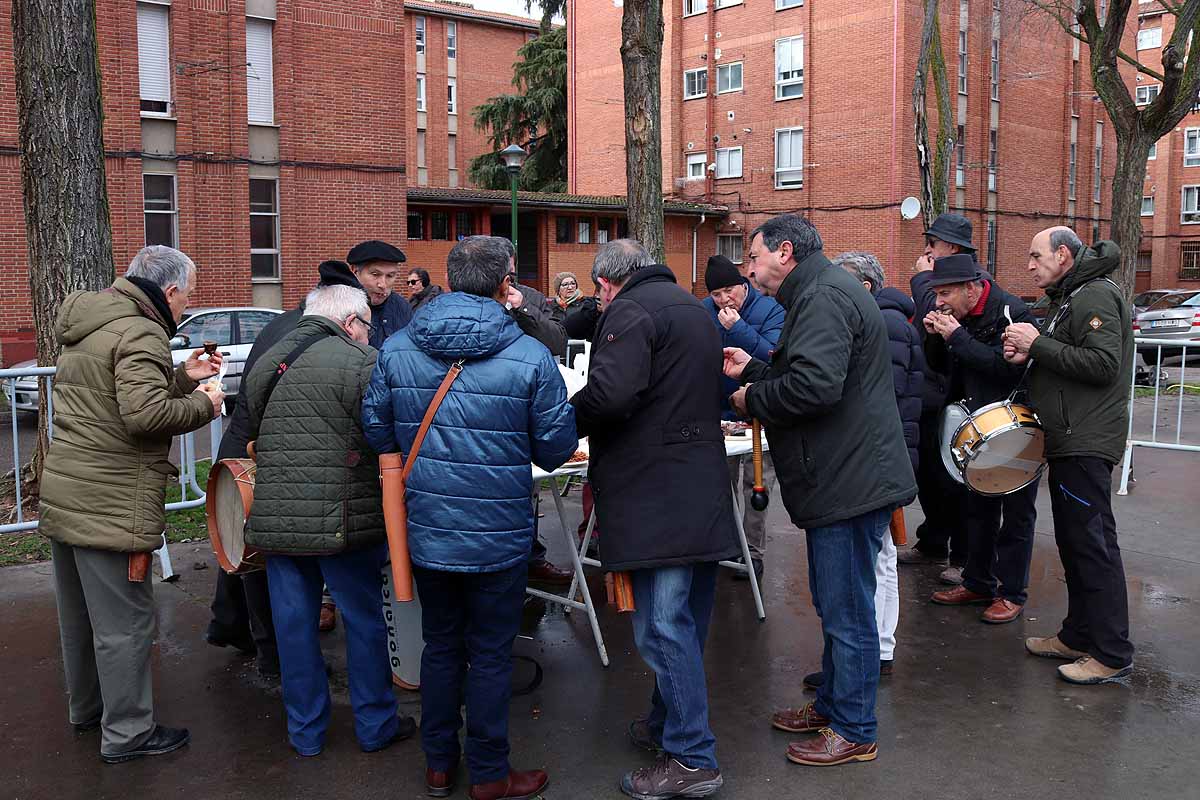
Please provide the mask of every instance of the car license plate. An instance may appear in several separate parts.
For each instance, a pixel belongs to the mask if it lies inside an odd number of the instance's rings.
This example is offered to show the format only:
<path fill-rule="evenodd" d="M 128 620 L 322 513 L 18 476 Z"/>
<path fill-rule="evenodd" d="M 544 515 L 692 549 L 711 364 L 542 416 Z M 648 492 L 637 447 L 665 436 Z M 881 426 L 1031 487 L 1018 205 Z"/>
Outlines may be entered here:
<path fill-rule="evenodd" d="M 1151 328 L 1185 327 L 1189 326 L 1190 322 L 1187 320 L 1162 319 L 1158 320 L 1153 320 L 1151 323 Z"/>

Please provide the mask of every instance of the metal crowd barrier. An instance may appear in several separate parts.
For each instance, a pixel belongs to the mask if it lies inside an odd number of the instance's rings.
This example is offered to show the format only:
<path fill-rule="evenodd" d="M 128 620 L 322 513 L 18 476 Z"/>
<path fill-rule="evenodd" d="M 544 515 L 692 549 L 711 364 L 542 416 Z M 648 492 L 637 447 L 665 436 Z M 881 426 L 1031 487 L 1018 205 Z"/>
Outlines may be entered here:
<path fill-rule="evenodd" d="M 1200 354 L 1200 340 L 1177 340 L 1154 337 L 1135 337 L 1135 364 L 1129 400 L 1129 426 L 1125 454 L 1122 465 L 1118 495 L 1127 495 L 1133 466 L 1133 452 L 1135 447 L 1139 447 L 1200 453 L 1200 444 L 1190 444 L 1183 441 L 1184 402 L 1187 386 L 1187 356 Z M 1134 416 L 1138 373 L 1139 349 L 1142 358 L 1150 364 L 1153 375 L 1153 417 L 1149 439 L 1134 439 Z M 1159 439 L 1159 410 L 1168 397 L 1174 397 L 1176 403 L 1174 438 Z M 1164 386 L 1166 372 L 1163 366 L 1164 352 L 1167 358 L 1177 354 L 1182 355 L 1178 382 Z"/>
<path fill-rule="evenodd" d="M 167 511 L 176 511 L 204 506 L 206 499 L 204 488 L 199 485 L 197 478 L 196 436 L 208 434 L 210 445 L 210 457 L 218 451 L 222 434 L 224 417 L 218 417 L 203 429 L 177 437 L 179 473 L 180 500 L 164 504 Z M 14 477 L 18 476 L 24 463 L 21 457 L 19 415 L 27 412 L 18 410 L 18 384 L 22 378 L 35 378 L 38 383 L 45 381 L 47 393 L 47 411 L 50 416 L 47 435 L 53 439 L 53 378 L 56 371 L 55 367 L 0 368 L 0 384 L 3 388 L 10 415 L 12 460 L 14 465 Z M 15 479 L 15 522 L 0 524 L 0 535 L 33 530 L 38 527 L 38 520 L 27 520 L 24 512 L 21 480 Z M 174 575 L 164 535 L 164 544 L 156 553 L 160 558 L 163 580 L 168 579 Z M 226 363 L 235 363 L 235 359 L 227 358 Z M 36 398 L 36 387 L 31 395 Z M 31 394 L 22 390 L 21 395 Z"/>

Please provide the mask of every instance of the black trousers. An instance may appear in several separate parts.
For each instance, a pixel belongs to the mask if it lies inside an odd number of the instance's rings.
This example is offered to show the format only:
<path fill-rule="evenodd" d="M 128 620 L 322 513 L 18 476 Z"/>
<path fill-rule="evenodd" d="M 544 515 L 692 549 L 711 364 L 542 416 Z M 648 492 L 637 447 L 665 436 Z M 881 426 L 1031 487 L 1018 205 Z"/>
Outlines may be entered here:
<path fill-rule="evenodd" d="M 918 494 L 925 520 L 916 531 L 916 549 L 931 557 L 949 557 L 953 565 L 964 565 L 967 557 L 966 502 L 967 490 L 951 478 L 943 465 L 939 437 L 938 414 L 924 414 L 920 421 L 919 464 L 917 474 Z"/>
<path fill-rule="evenodd" d="M 1029 572 L 1035 534 L 1037 481 L 1021 491 L 1001 497 L 988 497 L 969 492 L 967 499 L 967 557 L 963 573 L 963 585 L 972 592 L 1002 598 L 1018 605 L 1026 603 Z"/>
<path fill-rule="evenodd" d="M 213 618 L 209 628 L 233 637 L 249 630 L 258 648 L 259 665 L 273 672 L 278 672 L 279 660 L 271 609 L 266 570 L 262 570 L 241 575 L 231 575 L 218 568 L 217 582 L 211 607 Z"/>
<path fill-rule="evenodd" d="M 1067 647 L 1087 653 L 1109 668 L 1120 669 L 1132 664 L 1134 649 L 1129 638 L 1128 605 L 1126 583 L 1111 503 L 1111 482 L 1113 465 L 1099 458 L 1072 457 L 1049 460 L 1049 478 L 1056 539 L 1065 573 L 1068 592 L 1068 612 L 1058 637 Z"/>

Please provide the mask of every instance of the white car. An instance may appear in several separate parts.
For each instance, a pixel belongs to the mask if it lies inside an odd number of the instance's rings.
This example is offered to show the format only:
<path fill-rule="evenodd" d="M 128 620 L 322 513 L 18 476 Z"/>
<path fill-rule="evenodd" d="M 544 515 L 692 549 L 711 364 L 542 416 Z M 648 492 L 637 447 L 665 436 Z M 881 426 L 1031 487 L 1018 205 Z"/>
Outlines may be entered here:
<path fill-rule="evenodd" d="M 224 381 L 229 404 L 239 391 L 243 363 L 260 331 L 282 311 L 276 309 L 249 307 L 203 308 L 188 309 L 178 328 L 176 336 L 170 340 L 173 362 L 177 366 L 206 340 L 217 341 L 220 350 L 230 361 Z M 37 413 L 38 395 L 37 377 L 16 378 L 16 411 Z M 13 368 L 36 367 L 36 359 L 13 364 Z M 9 391 L 7 384 L 4 388 L 5 399 L 0 402 L 7 406 Z"/>

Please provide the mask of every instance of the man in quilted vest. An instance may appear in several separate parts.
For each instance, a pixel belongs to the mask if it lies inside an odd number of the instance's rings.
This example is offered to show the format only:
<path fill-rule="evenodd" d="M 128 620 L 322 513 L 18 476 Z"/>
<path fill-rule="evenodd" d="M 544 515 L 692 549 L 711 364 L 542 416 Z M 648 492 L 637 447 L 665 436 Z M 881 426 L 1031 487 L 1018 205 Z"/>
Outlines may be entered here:
<path fill-rule="evenodd" d="M 380 750 L 416 732 L 412 717 L 398 717 L 387 650 L 387 635 L 381 608 L 381 571 L 387 557 L 376 456 L 366 444 L 360 422 L 361 399 L 378 354 L 368 343 L 371 313 L 364 291 L 345 285 L 319 286 L 308 294 L 300 323 L 257 361 L 245 379 L 249 439 L 255 441 L 258 467 L 254 501 L 246 532 L 246 543 L 266 553 L 269 592 L 279 654 L 282 690 L 290 743 L 301 756 L 316 756 L 322 751 L 331 713 L 329 687 L 318 637 L 318 619 L 323 585 L 327 585 L 342 612 L 345 627 L 350 694 L 357 738 L 364 753 Z"/>

